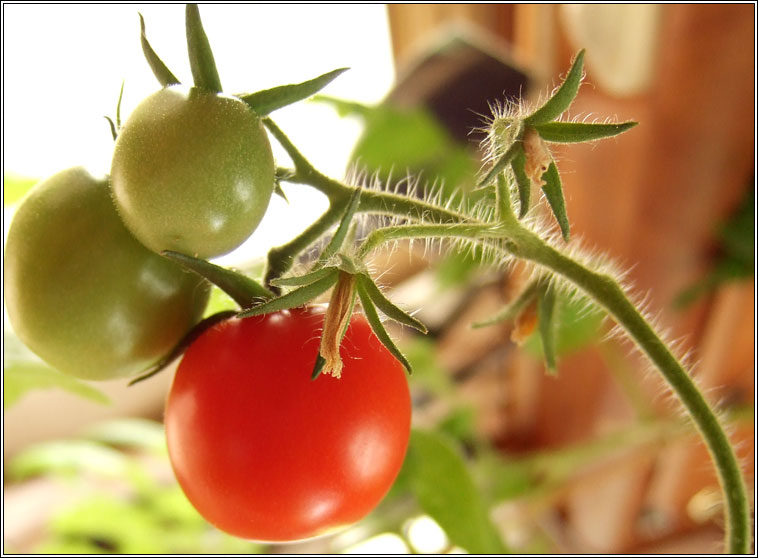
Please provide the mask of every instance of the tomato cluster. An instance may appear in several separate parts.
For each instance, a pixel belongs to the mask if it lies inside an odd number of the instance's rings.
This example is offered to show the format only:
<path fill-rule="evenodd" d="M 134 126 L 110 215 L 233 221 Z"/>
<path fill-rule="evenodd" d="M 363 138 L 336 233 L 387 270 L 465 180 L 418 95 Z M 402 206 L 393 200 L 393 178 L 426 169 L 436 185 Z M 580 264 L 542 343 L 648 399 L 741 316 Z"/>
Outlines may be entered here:
<path fill-rule="evenodd" d="M 63 372 L 85 379 L 104 380 L 138 373 L 168 352 L 201 316 L 207 303 L 209 289 L 204 281 L 143 246 L 129 233 L 119 218 L 111 199 L 107 180 L 95 178 L 81 167 L 61 172 L 37 185 L 24 200 L 13 218 L 6 242 L 4 284 L 6 308 L 14 329 L 21 340 L 48 363 Z"/>
<path fill-rule="evenodd" d="M 166 87 L 144 100 L 120 129 L 114 152 L 110 179 L 96 179 L 82 169 L 66 170 L 37 185 L 20 206 L 10 228 L 5 253 L 5 299 L 11 323 L 22 341 L 53 367 L 80 378 L 101 380 L 136 374 L 165 356 L 201 317 L 210 292 L 206 282 L 158 254 L 165 249 L 202 257 L 214 257 L 233 250 L 249 237 L 265 214 L 274 186 L 274 163 L 271 148 L 259 117 L 240 99 L 197 88 Z"/>
<path fill-rule="evenodd" d="M 176 374 L 166 406 L 166 430 L 171 463 L 185 494 L 208 521 L 236 536 L 267 541 L 293 540 L 315 536 L 361 519 L 379 503 L 399 472 L 409 439 L 411 404 L 403 367 L 375 336 L 364 317 L 353 316 L 341 345 L 342 379 L 324 376 L 311 380 L 324 321 L 323 311 L 310 307 L 196 327 L 208 302 L 209 283 L 161 254 L 167 250 L 202 259 L 223 255 L 240 246 L 256 229 L 266 210 L 276 182 L 272 150 L 260 118 L 245 101 L 207 88 L 170 85 L 143 100 L 118 131 L 109 177 L 95 178 L 82 168 L 68 169 L 38 184 L 20 205 L 10 228 L 5 251 L 5 300 L 11 322 L 20 339 L 54 368 L 82 379 L 101 380 L 134 375 L 162 361 L 178 347 L 190 343 Z"/>

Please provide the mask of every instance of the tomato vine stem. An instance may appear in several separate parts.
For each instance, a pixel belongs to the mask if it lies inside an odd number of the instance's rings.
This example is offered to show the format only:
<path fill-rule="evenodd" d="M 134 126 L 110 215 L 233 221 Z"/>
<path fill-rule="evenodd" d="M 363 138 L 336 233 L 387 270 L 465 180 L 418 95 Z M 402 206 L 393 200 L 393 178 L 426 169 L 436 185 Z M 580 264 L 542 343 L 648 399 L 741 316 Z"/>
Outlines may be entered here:
<path fill-rule="evenodd" d="M 726 546 L 729 553 L 748 553 L 750 546 L 750 516 L 745 487 L 737 459 L 729 440 L 716 415 L 686 370 L 647 320 L 631 301 L 615 278 L 584 266 L 551 246 L 514 217 L 507 188 L 501 182 L 497 185 L 499 224 L 485 223 L 470 216 L 424 201 L 386 192 L 367 189 L 363 191 L 357 211 L 386 214 L 417 223 L 380 228 L 369 234 L 357 251 L 360 259 L 383 243 L 400 239 L 433 238 L 458 238 L 486 245 L 507 255 L 527 260 L 564 278 L 584 292 L 608 312 L 657 368 L 685 407 L 707 445 L 716 468 L 724 495 L 727 523 Z M 266 125 L 292 158 L 296 168 L 288 182 L 310 185 L 329 197 L 330 206 L 326 213 L 298 237 L 288 244 L 274 249 L 269 257 L 270 270 L 266 277 L 286 271 L 297 253 L 314 241 L 338 220 L 355 188 L 330 178 L 315 170 L 271 120 L 266 118 Z"/>

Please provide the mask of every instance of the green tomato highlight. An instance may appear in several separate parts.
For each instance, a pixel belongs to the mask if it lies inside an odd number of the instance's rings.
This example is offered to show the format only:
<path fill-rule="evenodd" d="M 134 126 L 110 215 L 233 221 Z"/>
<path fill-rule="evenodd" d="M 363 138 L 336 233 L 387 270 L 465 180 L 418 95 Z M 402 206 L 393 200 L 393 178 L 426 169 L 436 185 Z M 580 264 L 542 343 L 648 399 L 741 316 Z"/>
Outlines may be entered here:
<path fill-rule="evenodd" d="M 136 238 L 153 251 L 171 250 L 201 258 L 213 258 L 234 250 L 252 234 L 264 216 L 274 188 L 275 166 L 270 144 L 260 118 L 240 99 L 201 89 L 172 86 L 161 90 L 146 98 L 132 113 L 119 132 L 112 163 L 111 178 L 115 203 L 124 223 Z"/>
<path fill-rule="evenodd" d="M 209 297 L 208 282 L 171 261 L 145 248 L 125 228 L 113 205 L 107 180 L 98 180 L 80 167 L 59 173 L 35 186 L 17 209 L 9 229 L 4 258 L 4 286 L 7 311 L 16 334 L 31 350 L 59 371 L 84 379 L 104 380 L 138 374 L 168 353 L 201 317 Z"/>

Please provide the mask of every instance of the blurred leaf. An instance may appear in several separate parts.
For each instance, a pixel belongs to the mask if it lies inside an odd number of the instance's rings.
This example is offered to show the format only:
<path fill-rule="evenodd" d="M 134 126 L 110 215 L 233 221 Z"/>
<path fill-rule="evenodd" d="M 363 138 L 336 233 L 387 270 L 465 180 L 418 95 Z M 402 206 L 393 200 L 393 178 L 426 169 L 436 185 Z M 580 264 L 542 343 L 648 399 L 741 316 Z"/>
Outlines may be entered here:
<path fill-rule="evenodd" d="M 101 404 L 109 404 L 110 400 L 105 394 L 90 385 L 70 376 L 57 371 L 50 367 L 23 345 L 17 337 L 4 329 L 3 334 L 3 403 L 5 410 L 13 405 L 26 393 L 32 390 L 41 389 L 59 388 Z"/>
<path fill-rule="evenodd" d="M 453 392 L 453 385 L 450 374 L 442 368 L 437 357 L 437 346 L 434 340 L 424 337 L 417 336 L 403 343 L 403 350 L 414 371 L 411 381 L 414 386 L 419 386 L 437 395 L 445 395 Z"/>
<path fill-rule="evenodd" d="M 348 68 L 340 68 L 324 74 L 313 79 L 300 83 L 281 86 L 248 94 L 237 95 L 246 103 L 260 116 L 266 116 L 275 110 L 310 97 L 325 87 Z"/>
<path fill-rule="evenodd" d="M 156 421 L 139 418 L 123 418 L 98 424 L 86 431 L 85 437 L 96 442 L 118 447 L 138 449 L 163 454 L 167 452 L 163 425 Z"/>
<path fill-rule="evenodd" d="M 754 183 L 752 178 L 739 206 L 732 216 L 720 227 L 719 236 L 724 252 L 728 259 L 741 262 L 748 273 L 753 271 L 755 259 L 755 194 Z"/>
<path fill-rule="evenodd" d="M 204 318 L 193 326 L 174 346 L 169 352 L 165 354 L 156 362 L 148 368 L 142 371 L 140 375 L 129 381 L 128 386 L 134 385 L 150 378 L 161 372 L 184 353 L 205 331 L 224 321 L 231 319 L 236 316 L 237 310 L 227 310 Z"/>
<path fill-rule="evenodd" d="M 408 485 L 422 509 L 440 525 L 454 544 L 473 554 L 504 554 L 507 550 L 491 520 L 484 499 L 473 481 L 466 462 L 454 446 L 442 435 L 414 430 L 411 435 L 406 461 Z"/>
<path fill-rule="evenodd" d="M 438 425 L 438 430 L 442 433 L 456 440 L 464 442 L 472 442 L 477 434 L 476 429 L 476 411 L 472 408 L 467 406 L 453 409 Z"/>
<path fill-rule="evenodd" d="M 315 100 L 330 104 L 336 108 L 341 115 L 357 115 L 365 121 L 365 129 L 350 158 L 371 173 L 377 172 L 382 180 L 387 181 L 392 173 L 396 177 L 405 177 L 407 172 L 422 176 L 425 182 L 443 186 L 446 197 L 452 195 L 457 187 L 467 187 L 478 169 L 466 146 L 457 143 L 432 113 L 424 108 L 400 109 L 385 104 L 372 107 L 319 95 Z"/>
<path fill-rule="evenodd" d="M 750 178 L 744 195 L 737 209 L 717 230 L 718 256 L 710 272 L 702 279 L 687 287 L 676 297 L 674 304 L 681 309 L 726 282 L 744 279 L 754 276 L 755 264 L 755 192 L 754 179 Z"/>
<path fill-rule="evenodd" d="M 576 96 L 583 76 L 583 63 L 585 50 L 583 49 L 578 52 L 568 73 L 564 81 L 545 104 L 532 114 L 525 118 L 524 122 L 529 125 L 536 125 L 546 123 L 555 119 L 568 109 Z"/>
<path fill-rule="evenodd" d="M 556 295 L 554 287 L 549 283 L 540 289 L 538 304 L 538 331 L 540 336 L 545 364 L 549 373 L 556 374 L 555 338 L 554 315 L 555 311 Z"/>
<path fill-rule="evenodd" d="M 527 463 L 506 459 L 499 453 L 490 452 L 479 457 L 477 464 L 477 469 L 483 479 L 487 479 L 488 483 L 487 495 L 491 504 L 495 504 L 518 498 L 527 494 L 538 487 L 533 473 Z"/>
<path fill-rule="evenodd" d="M 122 453 L 94 442 L 82 440 L 64 440 L 36 444 L 26 449 L 12 459 L 9 463 L 6 472 L 13 480 L 20 480 L 33 476 L 45 474 L 68 475 L 84 472 L 92 472 L 107 476 L 117 477 L 126 475 L 128 466 L 127 458 Z"/>
<path fill-rule="evenodd" d="M 460 251 L 451 251 L 435 265 L 436 278 L 437 284 L 443 289 L 450 288 L 466 284 L 481 267 L 483 248 L 479 245 L 473 245 L 472 250 Z"/>
<path fill-rule="evenodd" d="M 223 311 L 232 310 L 237 311 L 239 307 L 235 301 L 230 296 L 217 286 L 213 285 L 211 289 L 209 301 L 203 316 L 204 318 L 218 313 Z"/>
<path fill-rule="evenodd" d="M 28 191 L 39 182 L 39 179 L 20 176 L 12 173 L 4 173 L 3 182 L 3 202 L 5 206 L 13 204 L 21 200 Z"/>
<path fill-rule="evenodd" d="M 602 323 L 605 316 L 604 312 L 585 298 L 567 296 L 560 291 L 557 296 L 554 320 L 555 324 L 555 353 L 557 357 L 568 355 L 598 341 L 602 331 Z M 538 358 L 544 358 L 541 342 L 539 336 L 536 332 L 524 344 L 522 348 Z"/>

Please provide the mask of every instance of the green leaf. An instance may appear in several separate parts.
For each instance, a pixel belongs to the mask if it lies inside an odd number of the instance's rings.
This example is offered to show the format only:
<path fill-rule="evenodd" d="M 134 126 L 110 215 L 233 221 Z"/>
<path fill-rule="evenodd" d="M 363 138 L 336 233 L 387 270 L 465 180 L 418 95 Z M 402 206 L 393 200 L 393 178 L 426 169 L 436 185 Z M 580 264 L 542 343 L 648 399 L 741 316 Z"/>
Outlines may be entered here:
<path fill-rule="evenodd" d="M 222 88 L 212 51 L 207 37 L 203 28 L 197 4 L 186 4 L 186 32 L 189 60 L 195 86 L 216 92 L 221 92 Z"/>
<path fill-rule="evenodd" d="M 312 101 L 330 105 L 335 109 L 340 117 L 356 115 L 369 120 L 381 107 L 374 107 L 352 101 L 348 101 L 325 95 L 317 95 L 313 97 Z"/>
<path fill-rule="evenodd" d="M 4 173 L 3 182 L 3 202 L 6 206 L 20 201 L 26 194 L 30 190 L 40 181 L 40 179 L 24 177 L 11 173 Z"/>
<path fill-rule="evenodd" d="M 754 276 L 755 264 L 755 190 L 754 181 L 752 177 L 747 186 L 744 196 L 735 212 L 719 227 L 716 250 L 717 256 L 713 267 L 707 275 L 687 287 L 675 297 L 674 304 L 677 308 L 682 308 L 690 304 L 699 297 L 727 282 L 748 279 Z"/>
<path fill-rule="evenodd" d="M 560 357 L 577 351 L 591 344 L 599 341 L 602 331 L 602 324 L 606 313 L 588 299 L 583 297 L 558 294 L 554 319 L 555 328 L 554 332 L 556 357 Z M 523 349 L 538 358 L 545 358 L 539 333 L 535 332 L 523 345 Z"/>
<path fill-rule="evenodd" d="M 81 440 L 55 441 L 38 444 L 26 449 L 11 460 L 6 471 L 14 480 L 20 480 L 33 476 L 45 474 L 59 474 L 68 475 L 81 472 L 92 472 L 109 476 L 119 477 L 125 475 L 128 465 L 126 456 L 120 452 L 94 442 Z"/>
<path fill-rule="evenodd" d="M 273 293 L 252 279 L 244 275 L 211 263 L 204 260 L 172 251 L 165 251 L 161 253 L 166 257 L 195 272 L 220 288 L 230 296 L 243 309 L 265 300 L 273 298 Z"/>
<path fill-rule="evenodd" d="M 489 452 L 480 456 L 477 460 L 477 467 L 482 477 L 488 480 L 487 492 L 488 500 L 494 504 L 515 499 L 526 495 L 536 489 L 536 477 L 534 469 L 526 460 L 518 460 L 508 459 L 500 453 Z"/>
<path fill-rule="evenodd" d="M 564 240 L 568 242 L 570 233 L 568 217 L 566 211 L 562 185 L 559 173 L 554 160 L 542 177 L 546 182 L 542 189 L 554 215 L 560 227 Z"/>
<path fill-rule="evenodd" d="M 361 302 L 365 316 L 376 336 L 379 340 L 404 367 L 409 374 L 412 374 L 411 364 L 397 347 L 385 329 L 378 315 L 375 307 L 371 299 L 362 284 L 359 281 L 356 285 L 356 290 Z"/>
<path fill-rule="evenodd" d="M 602 124 L 571 122 L 551 122 L 534 126 L 542 139 L 549 142 L 562 143 L 578 143 L 596 140 L 615 136 L 627 131 L 637 125 L 637 122 L 629 121 L 630 122 Z"/>
<path fill-rule="evenodd" d="M 248 104 L 259 116 L 265 116 L 278 109 L 310 97 L 325 87 L 349 68 L 340 68 L 324 74 L 313 79 L 300 83 L 281 86 L 248 94 L 242 94 L 237 96 Z"/>
<path fill-rule="evenodd" d="M 483 321 L 472 324 L 472 328 L 480 328 L 506 321 L 514 320 L 534 299 L 538 292 L 539 280 L 534 280 L 528 284 L 526 288 L 522 291 L 516 299 L 507 305 L 491 317 Z"/>
<path fill-rule="evenodd" d="M 160 454 L 166 454 L 165 432 L 162 423 L 153 420 L 134 418 L 115 419 L 95 425 L 85 432 L 85 437 L 92 441 L 117 447 L 151 451 Z"/>
<path fill-rule="evenodd" d="M 511 162 L 511 166 L 517 184 L 520 204 L 519 211 L 519 219 L 523 218 L 529 210 L 531 193 L 531 181 L 525 172 L 526 156 L 522 145 L 516 154 Z"/>
<path fill-rule="evenodd" d="M 585 52 L 583 48 L 577 55 L 568 73 L 566 78 L 550 99 L 539 109 L 529 116 L 525 118 L 524 123 L 533 126 L 546 123 L 554 120 L 569 108 L 577 93 L 582 79 L 583 69 L 583 61 Z"/>
<path fill-rule="evenodd" d="M 357 162 L 371 176 L 375 173 L 380 180 L 386 182 L 391 181 L 393 171 L 407 172 L 415 176 L 422 175 L 426 183 L 439 185 L 443 190 L 443 203 L 461 188 L 468 189 L 473 186 L 472 178 L 477 173 L 477 164 L 469 151 L 469 147 L 456 141 L 431 111 L 423 107 L 399 108 L 386 103 L 376 106 L 369 106 L 318 95 L 313 99 L 332 105 L 341 116 L 357 116 L 365 122 L 365 128 L 352 153 L 351 160 Z"/>
<path fill-rule="evenodd" d="M 320 261 L 326 261 L 339 251 L 342 246 L 350 228 L 351 222 L 359 203 L 361 192 L 361 187 L 355 189 L 348 203 L 342 218 L 334 235 L 322 252 L 319 258 Z"/>
<path fill-rule="evenodd" d="M 454 395 L 456 387 L 452 379 L 452 374 L 442 366 L 439 360 L 436 342 L 427 337 L 415 336 L 403 342 L 404 354 L 412 366 L 414 373 L 412 377 L 413 387 L 420 388 L 438 396 L 444 397 Z"/>
<path fill-rule="evenodd" d="M 141 44 L 143 53 L 154 75 L 162 86 L 167 86 L 179 84 L 179 81 L 163 62 L 150 45 L 146 36 L 144 17 L 139 13 L 140 20 L 141 36 Z"/>
<path fill-rule="evenodd" d="M 334 285 L 337 281 L 339 273 L 338 269 L 330 268 L 331 273 L 322 278 L 290 292 L 280 297 L 276 298 L 257 306 L 244 311 L 237 315 L 241 318 L 262 315 L 286 309 L 302 306 L 311 301 Z"/>
<path fill-rule="evenodd" d="M 523 148 L 520 141 L 515 141 L 502 157 L 498 160 L 482 180 L 478 183 L 477 188 L 482 188 L 488 185 L 498 175 L 505 170 L 520 150 L 523 152 Z"/>
<path fill-rule="evenodd" d="M 313 283 L 332 273 L 334 273 L 335 269 L 334 267 L 323 267 L 300 276 L 282 277 L 271 280 L 272 285 L 280 287 L 282 286 L 297 287 L 308 285 Z"/>
<path fill-rule="evenodd" d="M 84 382 L 57 371 L 50 367 L 25 347 L 15 336 L 3 330 L 3 405 L 6 410 L 17 402 L 26 393 L 36 389 L 47 389 L 56 388 L 63 389 L 71 393 L 101 404 L 110 404 L 109 398 L 99 390 Z"/>
<path fill-rule="evenodd" d="M 555 337 L 554 317 L 556 300 L 555 290 L 553 286 L 549 283 L 540 289 L 540 293 L 538 303 L 538 330 L 542 343 L 544 359 L 546 364 L 547 370 L 552 374 L 556 374 Z"/>
<path fill-rule="evenodd" d="M 469 471 L 466 462 L 457 448 L 442 435 L 412 430 L 404 468 L 408 478 L 408 484 L 422 509 L 440 525 L 452 543 L 473 554 L 503 554 L 508 552 L 489 516 L 489 510 Z"/>
<path fill-rule="evenodd" d="M 361 273 L 355 276 L 358 283 L 370 299 L 376 306 L 380 310 L 389 318 L 397 322 L 417 330 L 425 334 L 428 332 L 426 326 L 418 320 L 414 318 L 395 305 L 387 298 L 384 295 L 367 273 Z"/>

